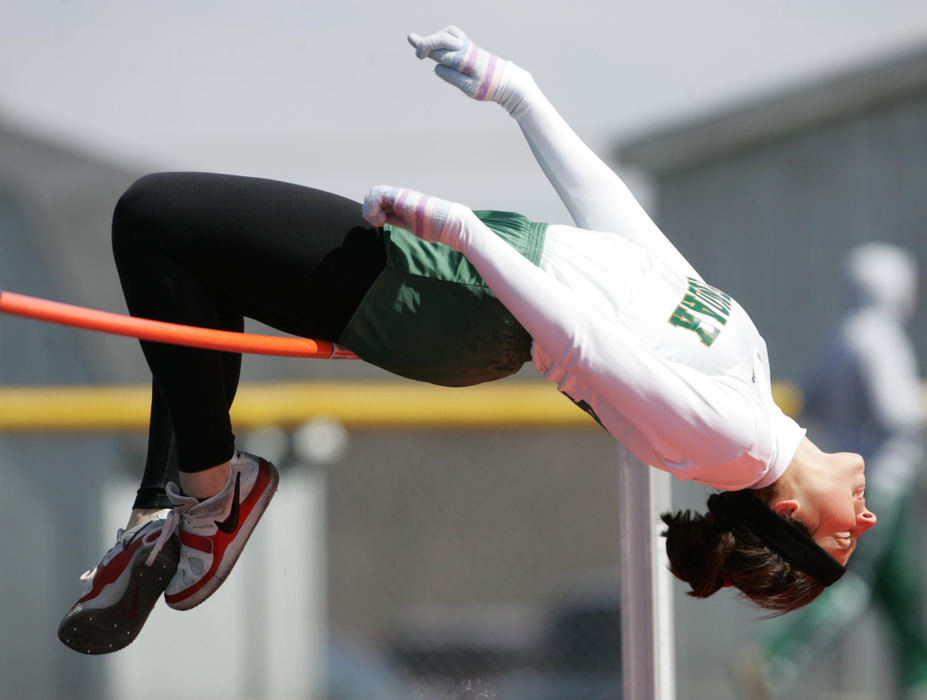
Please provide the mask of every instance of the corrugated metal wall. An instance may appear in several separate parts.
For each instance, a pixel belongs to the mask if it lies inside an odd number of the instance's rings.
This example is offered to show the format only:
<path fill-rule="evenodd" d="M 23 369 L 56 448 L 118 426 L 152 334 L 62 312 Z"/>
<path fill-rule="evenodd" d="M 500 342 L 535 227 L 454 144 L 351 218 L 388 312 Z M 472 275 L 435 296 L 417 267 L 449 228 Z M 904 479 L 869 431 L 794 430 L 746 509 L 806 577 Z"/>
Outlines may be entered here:
<path fill-rule="evenodd" d="M 798 379 L 806 368 L 808 351 L 818 341 L 824 328 L 835 320 L 843 305 L 842 265 L 846 252 L 861 241 L 886 240 L 909 247 L 924 265 L 927 254 L 927 93 L 830 120 L 798 133 L 779 136 L 723 154 L 712 160 L 662 175 L 657 182 L 658 215 L 661 226 L 707 280 L 731 293 L 744 305 L 767 340 L 775 378 Z M 911 326 L 921 355 L 927 354 L 927 308 L 921 307 Z"/>

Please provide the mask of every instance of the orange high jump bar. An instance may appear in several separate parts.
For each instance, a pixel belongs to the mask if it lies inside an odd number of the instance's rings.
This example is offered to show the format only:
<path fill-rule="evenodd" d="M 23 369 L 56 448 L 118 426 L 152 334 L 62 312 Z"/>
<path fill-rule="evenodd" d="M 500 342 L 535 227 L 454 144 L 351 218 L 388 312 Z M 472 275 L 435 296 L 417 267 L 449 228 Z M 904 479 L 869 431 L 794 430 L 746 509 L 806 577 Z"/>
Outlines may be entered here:
<path fill-rule="evenodd" d="M 38 320 L 157 342 L 221 351 L 306 358 L 333 359 L 357 359 L 355 354 L 337 343 L 301 338 L 250 334 L 204 328 L 145 319 L 47 300 L 7 291 L 0 290 L 0 312 L 26 317 Z"/>

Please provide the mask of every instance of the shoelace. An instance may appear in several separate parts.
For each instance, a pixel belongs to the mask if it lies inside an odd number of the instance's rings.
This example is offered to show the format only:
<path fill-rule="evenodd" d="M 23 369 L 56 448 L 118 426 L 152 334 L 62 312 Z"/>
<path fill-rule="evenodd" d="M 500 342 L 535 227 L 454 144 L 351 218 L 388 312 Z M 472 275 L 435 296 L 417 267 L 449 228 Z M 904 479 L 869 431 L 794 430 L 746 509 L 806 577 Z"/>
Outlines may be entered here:
<path fill-rule="evenodd" d="M 164 521 L 159 537 L 145 561 L 146 566 L 152 566 L 156 558 L 166 543 L 178 528 L 180 520 L 180 512 L 175 508 L 171 509 Z"/>
<path fill-rule="evenodd" d="M 146 565 L 151 566 L 165 544 L 179 527 L 182 519 L 189 525 L 194 519 L 186 513 L 181 512 L 180 508 L 175 506 L 168 514 L 165 520 L 159 537 L 145 561 Z M 192 583 L 199 574 L 193 571 L 188 557 L 181 557 L 178 563 L 177 572 L 181 573 L 185 583 Z M 169 491 L 174 485 L 169 483 Z"/>
<path fill-rule="evenodd" d="M 174 508 L 170 512 L 165 520 L 159 537 L 145 561 L 146 565 L 151 566 L 165 544 L 179 527 L 181 522 L 181 519 L 185 517 L 178 508 Z M 188 557 L 181 557 L 177 565 L 177 572 L 180 573 L 185 584 L 189 585 L 196 580 L 197 574 L 192 570 L 191 561 Z"/>

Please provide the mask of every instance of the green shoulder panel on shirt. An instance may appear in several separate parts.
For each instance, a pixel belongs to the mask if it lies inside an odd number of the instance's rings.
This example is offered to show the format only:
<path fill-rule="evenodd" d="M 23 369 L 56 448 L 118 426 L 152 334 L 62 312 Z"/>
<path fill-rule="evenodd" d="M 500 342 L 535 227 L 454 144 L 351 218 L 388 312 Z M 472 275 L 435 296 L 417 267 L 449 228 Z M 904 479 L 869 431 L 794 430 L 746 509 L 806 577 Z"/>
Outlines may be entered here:
<path fill-rule="evenodd" d="M 501 378 L 517 371 L 530 357 L 530 337 L 494 295 L 478 273 L 462 254 L 444 245 L 422 241 L 403 229 L 385 226 L 386 267 L 363 299 L 339 340 L 365 360 L 402 376 L 443 385 L 469 385 Z M 477 211 L 477 215 L 486 225 L 534 264 L 539 263 L 547 226 L 511 212 Z"/>
<path fill-rule="evenodd" d="M 387 249 L 387 267 L 404 273 L 462 284 L 485 285 L 480 275 L 467 260 L 464 255 L 442 244 L 423 241 L 404 229 L 391 226 L 384 226 Z M 548 225 L 533 221 L 518 213 L 492 210 L 479 210 L 474 212 L 480 220 L 534 264 L 539 265 L 543 244 L 543 235 Z"/>

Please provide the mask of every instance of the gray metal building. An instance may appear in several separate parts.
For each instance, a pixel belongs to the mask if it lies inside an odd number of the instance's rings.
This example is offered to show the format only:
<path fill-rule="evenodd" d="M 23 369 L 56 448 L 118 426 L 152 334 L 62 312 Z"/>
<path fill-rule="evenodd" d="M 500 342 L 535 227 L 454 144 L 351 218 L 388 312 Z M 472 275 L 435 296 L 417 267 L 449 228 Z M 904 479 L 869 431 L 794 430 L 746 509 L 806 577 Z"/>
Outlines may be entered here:
<path fill-rule="evenodd" d="M 100 484 L 119 462 L 119 445 L 104 437 L 0 436 L 0 461 L 3 565 L 0 569 L 4 631 L 0 638 L 0 685 L 3 697 L 59 697 L 68 689 L 78 698 L 89 698 L 100 685 L 99 664 L 85 664 L 54 641 L 60 611 L 49 601 L 62 601 L 75 592 L 76 575 L 93 564 L 86 545 L 99 539 L 99 516 L 94 511 Z M 0 128 L 0 287 L 54 299 L 71 298 L 83 304 L 114 302 L 118 287 L 113 274 L 96 262 L 107 244 L 107 214 L 114 196 L 131 181 L 131 173 L 18 131 Z M 79 383 L 127 379 L 134 373 L 117 348 L 75 331 L 9 318 L 0 327 L 0 384 Z"/>
<path fill-rule="evenodd" d="M 823 327 L 835 319 L 843 304 L 842 262 L 848 249 L 862 241 L 881 240 L 908 246 L 923 263 L 927 256 L 927 53 L 922 51 L 835 77 L 827 77 L 799 89 L 731 108 L 695 122 L 664 127 L 638 139 L 623 141 L 614 154 L 623 165 L 643 169 L 655 186 L 656 216 L 662 228 L 706 279 L 734 295 L 749 311 L 769 344 L 774 377 L 797 380 L 805 366 L 807 350 L 818 340 Z M 927 353 L 927 308 L 921 307 L 912 325 L 921 354 Z"/>

